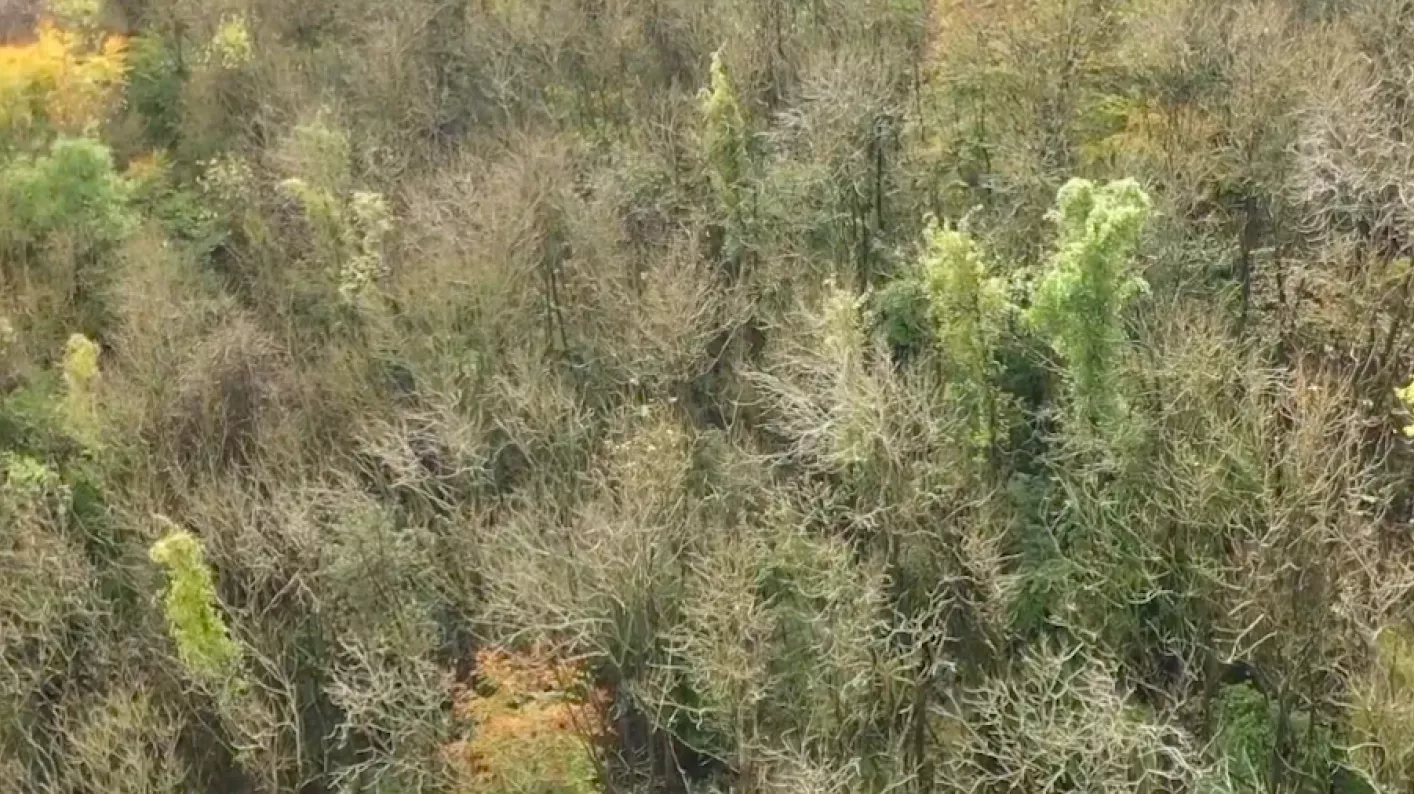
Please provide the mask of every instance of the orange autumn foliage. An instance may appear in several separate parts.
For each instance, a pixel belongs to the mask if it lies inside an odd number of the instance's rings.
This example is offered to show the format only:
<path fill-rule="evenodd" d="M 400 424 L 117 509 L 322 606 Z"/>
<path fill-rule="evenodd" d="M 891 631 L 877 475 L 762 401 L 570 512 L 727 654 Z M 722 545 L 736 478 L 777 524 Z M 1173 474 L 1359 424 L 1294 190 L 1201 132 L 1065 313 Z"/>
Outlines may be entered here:
<path fill-rule="evenodd" d="M 472 790 L 498 792 L 532 791 L 583 794 L 596 790 L 591 748 L 606 705 L 602 691 L 580 695 L 585 677 L 581 667 L 538 653 L 513 653 L 493 648 L 477 653 L 478 687 L 458 701 L 458 716 L 475 724 L 472 738 L 454 750 L 469 773 Z"/>
<path fill-rule="evenodd" d="M 8 137 L 46 127 L 58 133 L 82 134 L 102 119 L 117 99 L 126 77 L 128 40 L 121 36 L 106 36 L 96 50 L 89 50 L 78 33 L 61 28 L 51 21 L 42 21 L 34 42 L 0 47 L 0 137 Z"/>

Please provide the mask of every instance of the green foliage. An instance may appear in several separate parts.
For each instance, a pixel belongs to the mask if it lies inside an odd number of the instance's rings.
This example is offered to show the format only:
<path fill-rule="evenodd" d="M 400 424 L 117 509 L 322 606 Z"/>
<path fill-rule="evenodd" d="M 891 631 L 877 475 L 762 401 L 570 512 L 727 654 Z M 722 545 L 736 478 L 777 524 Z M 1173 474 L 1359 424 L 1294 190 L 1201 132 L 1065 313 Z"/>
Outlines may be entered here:
<path fill-rule="evenodd" d="M 220 691 L 232 685 L 240 675 L 242 654 L 240 647 L 231 637 L 219 607 L 213 575 L 207 563 L 200 541 L 185 530 L 173 527 L 150 549 L 151 559 L 165 568 L 169 577 L 164 599 L 164 609 L 169 633 L 188 672 L 199 681 Z"/>
<path fill-rule="evenodd" d="M 31 497 L 41 495 L 60 486 L 61 482 L 58 473 L 39 461 L 24 455 L 14 455 L 7 453 L 4 458 L 5 487 L 13 493 Z"/>
<path fill-rule="evenodd" d="M 896 355 L 909 356 L 925 350 L 931 346 L 936 338 L 927 290 L 918 278 L 901 277 L 890 281 L 873 294 L 871 312 L 875 320 L 876 328 Z"/>
<path fill-rule="evenodd" d="M 1276 748 L 1276 727 L 1273 720 L 1272 708 L 1265 695 L 1248 682 L 1223 688 L 1219 698 L 1218 735 L 1217 751 L 1221 761 L 1221 768 L 1226 784 L 1235 792 L 1255 792 L 1268 790 L 1266 782 Z"/>
<path fill-rule="evenodd" d="M 281 182 L 281 188 L 300 204 L 315 236 L 315 247 L 319 261 L 336 272 L 338 293 L 346 303 L 356 304 L 367 296 L 370 289 L 386 275 L 383 245 L 393 226 L 393 217 L 387 202 L 381 193 L 349 189 L 349 144 L 344 132 L 321 123 L 297 126 L 286 145 L 291 169 L 300 175 Z"/>
<path fill-rule="evenodd" d="M 699 99 L 703 123 L 702 135 L 709 180 L 725 221 L 724 253 L 729 261 L 735 261 L 745 243 L 746 205 L 751 171 L 750 133 L 747 115 L 719 50 L 713 54 L 709 72 L 710 81 Z"/>
<path fill-rule="evenodd" d="M 729 213 L 737 212 L 741 202 L 743 185 L 749 170 L 749 134 L 746 114 L 719 50 L 713 54 L 709 72 L 710 82 L 701 99 L 704 128 L 703 135 L 711 180 L 718 199 Z"/>
<path fill-rule="evenodd" d="M 312 188 L 338 194 L 347 189 L 351 178 L 351 145 L 347 132 L 321 116 L 312 121 L 296 125 L 282 143 L 281 152 L 282 162 L 293 178 Z"/>
<path fill-rule="evenodd" d="M 1323 791 L 1332 779 L 1334 756 L 1329 729 L 1311 725 L 1309 714 L 1297 711 L 1283 714 L 1277 703 L 1272 702 L 1250 682 L 1223 687 L 1218 698 L 1218 723 L 1215 747 L 1218 763 L 1206 785 L 1216 791 L 1239 792 L 1263 792 L 1279 785 L 1289 790 L 1305 792 Z M 1276 782 L 1273 774 L 1281 775 Z"/>
<path fill-rule="evenodd" d="M 82 334 L 74 334 L 67 340 L 62 361 L 62 368 L 65 387 L 64 411 L 67 424 L 72 433 L 90 445 L 96 445 L 98 432 L 97 399 L 96 390 L 100 374 L 99 366 L 100 346 Z"/>
<path fill-rule="evenodd" d="M 111 152 L 107 147 L 93 140 L 81 138 L 62 138 L 55 141 L 45 156 L 20 158 L 0 171 L 0 190 L 10 205 L 10 226 L 0 229 L 0 237 L 23 244 L 37 244 L 60 232 L 74 236 L 88 249 L 115 244 L 133 225 L 134 219 L 128 207 L 128 187 L 114 170 Z"/>
<path fill-rule="evenodd" d="M 941 226 L 934 218 L 925 232 L 926 245 L 922 267 L 926 279 L 939 352 L 945 360 L 952 395 L 960 401 L 974 421 L 973 444 L 983 450 L 997 438 L 999 407 L 995 379 L 997 369 L 995 361 L 1009 308 L 1004 281 L 989 274 L 981 252 L 971 238 L 963 232 Z"/>
<path fill-rule="evenodd" d="M 186 76 L 172 46 L 166 39 L 154 36 L 140 36 L 132 41 L 130 53 L 130 68 L 126 92 L 127 106 L 142 121 L 143 139 L 149 146 L 161 148 L 173 146 L 179 138 L 182 112 L 182 93 Z"/>
<path fill-rule="evenodd" d="M 50 14 L 67 26 L 88 29 L 92 29 L 99 23 L 102 6 L 101 0 L 46 0 L 45 5 Z"/>
<path fill-rule="evenodd" d="M 344 221 L 342 203 L 337 194 L 330 190 L 310 183 L 300 178 L 291 178 L 281 183 L 280 188 L 297 201 L 309 222 L 315 236 L 316 249 L 321 260 L 332 263 L 339 261 L 347 228 Z"/>
<path fill-rule="evenodd" d="M 1134 298 L 1148 291 L 1147 283 L 1133 271 L 1131 259 L 1149 214 L 1150 200 L 1135 181 L 1126 180 L 1100 185 L 1076 178 L 1059 190 L 1054 218 L 1060 230 L 1056 252 L 1037 287 L 1028 316 L 1032 323 L 1051 343 L 1063 359 L 1073 412 L 1082 423 L 1104 428 L 1119 420 L 1125 412 L 1123 389 L 1118 377 L 1127 345 L 1123 312 Z"/>
<path fill-rule="evenodd" d="M 339 274 L 339 292 L 346 301 L 356 302 L 368 289 L 385 275 L 383 242 L 393 227 L 393 219 L 386 201 L 381 194 L 364 191 L 355 191 L 350 198 L 347 210 L 348 217 L 344 243 L 349 252 Z"/>
<path fill-rule="evenodd" d="M 393 228 L 393 219 L 386 201 L 381 194 L 356 190 L 347 199 L 327 189 L 316 187 L 299 179 L 289 179 L 281 186 L 299 201 L 314 232 L 320 260 L 336 267 L 339 294 L 346 302 L 357 303 L 386 274 L 382 243 Z"/>
<path fill-rule="evenodd" d="M 222 19 L 204 53 L 206 60 L 226 70 L 234 70 L 242 68 L 250 64 L 254 57 L 254 49 L 248 24 L 244 18 L 237 16 L 229 16 Z"/>

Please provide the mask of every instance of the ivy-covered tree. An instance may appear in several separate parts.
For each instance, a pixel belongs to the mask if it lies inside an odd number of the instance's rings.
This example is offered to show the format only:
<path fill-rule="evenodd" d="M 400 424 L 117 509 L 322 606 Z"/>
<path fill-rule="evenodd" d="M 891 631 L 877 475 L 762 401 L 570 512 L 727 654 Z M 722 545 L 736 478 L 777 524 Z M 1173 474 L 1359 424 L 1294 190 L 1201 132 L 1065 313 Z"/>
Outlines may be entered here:
<path fill-rule="evenodd" d="M 926 244 L 922 266 L 936 331 L 936 343 L 947 368 L 948 386 L 951 395 L 961 402 L 973 423 L 973 444 L 980 452 L 996 442 L 999 420 L 999 396 L 994 382 L 997 349 L 1005 329 L 1006 315 L 1009 309 L 1004 280 L 990 274 L 982 252 L 974 240 L 964 232 L 941 225 L 935 220 L 930 222 L 925 234 Z"/>
<path fill-rule="evenodd" d="M 725 220 L 724 250 L 729 261 L 738 259 L 743 242 L 746 203 L 748 195 L 751 163 L 749 122 L 746 110 L 719 50 L 712 56 L 709 84 L 702 94 L 700 102 L 703 121 L 702 136 L 709 180 Z"/>
<path fill-rule="evenodd" d="M 231 637 L 218 603 L 214 580 L 199 540 L 184 530 L 174 528 L 152 546 L 150 558 L 168 570 L 170 580 L 164 598 L 164 610 L 170 634 L 183 664 L 195 679 L 220 689 L 230 686 L 240 675 L 242 654 L 239 646 Z"/>
<path fill-rule="evenodd" d="M 1072 417 L 1081 424 L 1103 430 L 1110 427 L 1125 414 L 1126 404 L 1118 375 L 1126 344 L 1124 312 L 1133 299 L 1149 290 L 1146 281 L 1135 272 L 1132 259 L 1150 212 L 1151 200 L 1135 181 L 1127 179 L 1100 185 L 1076 178 L 1059 190 L 1054 217 L 1060 232 L 1056 251 L 1037 288 L 1027 317 L 1062 358 Z"/>

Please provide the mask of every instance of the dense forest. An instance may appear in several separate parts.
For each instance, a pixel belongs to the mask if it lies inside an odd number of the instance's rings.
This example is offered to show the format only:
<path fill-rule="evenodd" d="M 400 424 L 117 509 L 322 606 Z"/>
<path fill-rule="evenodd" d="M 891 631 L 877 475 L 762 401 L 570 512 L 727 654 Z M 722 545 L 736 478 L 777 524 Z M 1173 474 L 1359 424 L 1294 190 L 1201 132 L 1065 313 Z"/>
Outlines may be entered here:
<path fill-rule="evenodd" d="M 0 0 L 0 791 L 42 794 L 656 794 L 1206 794 L 1414 792 L 1414 0 Z"/>

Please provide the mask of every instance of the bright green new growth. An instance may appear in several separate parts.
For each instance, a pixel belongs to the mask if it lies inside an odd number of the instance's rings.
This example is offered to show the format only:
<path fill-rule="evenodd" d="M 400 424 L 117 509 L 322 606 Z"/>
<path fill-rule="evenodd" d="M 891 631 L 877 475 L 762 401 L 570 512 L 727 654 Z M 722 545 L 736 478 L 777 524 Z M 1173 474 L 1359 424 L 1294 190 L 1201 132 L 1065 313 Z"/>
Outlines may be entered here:
<path fill-rule="evenodd" d="M 1115 378 L 1126 342 L 1121 316 L 1133 298 L 1148 291 L 1147 283 L 1131 270 L 1131 260 L 1150 212 L 1150 199 L 1134 180 L 1121 180 L 1098 186 L 1088 180 L 1073 179 L 1058 192 L 1058 209 L 1053 215 L 1060 227 L 1058 249 L 1037 290 L 1028 317 L 1065 360 L 1068 384 L 1076 413 L 1087 423 L 1107 426 L 1124 413 L 1124 403 Z"/>
<path fill-rule="evenodd" d="M 187 531 L 173 528 L 150 548 L 150 556 L 153 561 L 165 567 L 170 575 L 164 605 L 169 631 L 184 665 L 194 677 L 211 684 L 225 684 L 238 674 L 241 656 L 239 646 L 231 639 L 226 625 L 218 609 L 214 580 L 199 541 Z"/>
<path fill-rule="evenodd" d="M 704 137 L 709 165 L 709 177 L 718 199 L 730 214 L 736 214 L 741 204 L 742 186 L 748 171 L 748 133 L 746 116 L 734 85 L 718 51 L 713 56 L 710 71 L 710 83 L 700 102 L 705 121 Z"/>
<path fill-rule="evenodd" d="M 989 276 L 981 251 L 967 234 L 930 221 L 926 234 L 927 246 L 923 262 L 924 275 L 937 334 L 937 345 L 949 368 L 949 390 L 964 404 L 973 420 L 978 444 L 985 445 L 994 427 L 991 380 L 993 369 L 993 353 L 1002 332 L 1007 303 L 1004 283 L 1001 279 Z"/>

